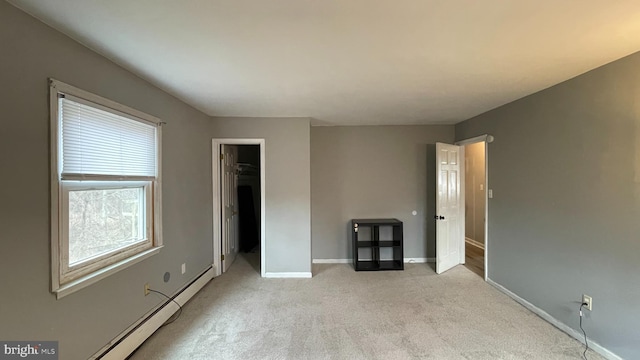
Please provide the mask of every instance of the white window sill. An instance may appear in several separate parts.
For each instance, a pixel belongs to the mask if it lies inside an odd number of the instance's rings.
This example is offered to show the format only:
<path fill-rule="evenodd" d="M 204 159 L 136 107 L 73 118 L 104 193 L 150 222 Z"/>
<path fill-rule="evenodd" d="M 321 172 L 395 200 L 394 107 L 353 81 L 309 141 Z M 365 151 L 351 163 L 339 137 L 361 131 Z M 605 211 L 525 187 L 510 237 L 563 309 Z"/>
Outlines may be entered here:
<path fill-rule="evenodd" d="M 79 290 L 95 283 L 117 272 L 127 268 L 135 264 L 160 252 L 160 249 L 164 246 L 157 246 L 139 253 L 128 258 L 105 267 L 92 273 L 82 277 L 60 286 L 53 291 L 56 295 L 58 300 Z"/>

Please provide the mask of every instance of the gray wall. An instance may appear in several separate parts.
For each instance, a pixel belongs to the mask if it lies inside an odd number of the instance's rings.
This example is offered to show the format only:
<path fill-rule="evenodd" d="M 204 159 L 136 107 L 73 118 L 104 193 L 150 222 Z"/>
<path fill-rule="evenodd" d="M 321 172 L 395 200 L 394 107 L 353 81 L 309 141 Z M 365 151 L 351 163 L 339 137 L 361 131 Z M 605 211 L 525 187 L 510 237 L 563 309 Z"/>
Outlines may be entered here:
<path fill-rule="evenodd" d="M 213 138 L 265 138 L 265 162 L 266 178 L 265 182 L 266 192 L 265 197 L 266 243 L 264 248 L 266 259 L 266 272 L 311 272 L 310 204 L 310 120 L 306 118 L 213 118 L 211 132 Z"/>
<path fill-rule="evenodd" d="M 578 329 L 577 311 L 582 293 L 593 296 L 594 310 L 586 316 L 585 327 L 590 338 L 626 359 L 640 359 L 640 334 L 638 301 L 640 292 L 640 152 L 640 52 L 530 96 L 456 125 L 456 138 L 462 139 L 485 133 L 494 134 L 495 140 L 488 148 L 489 184 L 494 196 L 489 202 L 489 277 L 569 326 Z"/>
<path fill-rule="evenodd" d="M 209 118 L 5 2 L 0 0 L 0 43 L 3 51 L 0 60 L 1 108 L 0 125 L 0 245 L 0 280 L 2 295 L 0 310 L 0 340 L 59 340 L 61 359 L 86 359 L 152 308 L 164 300 L 157 295 L 143 296 L 143 286 L 147 281 L 156 289 L 171 294 L 210 264 L 212 259 L 212 208 Z M 50 291 L 49 118 L 47 77 L 52 77 L 158 117 L 167 122 L 163 130 L 163 220 L 165 248 L 157 255 L 59 300 Z M 165 270 L 172 273 L 171 281 L 166 284 L 161 280 Z M 187 274 L 180 275 L 180 264 L 187 262 Z"/>
<path fill-rule="evenodd" d="M 480 142 L 465 146 L 465 236 L 480 243 L 484 244 L 484 230 L 486 195 L 485 178 L 485 142 Z"/>
<path fill-rule="evenodd" d="M 435 155 L 431 156 L 431 166 L 427 165 L 428 153 L 435 153 L 435 142 L 454 142 L 454 126 L 349 126 L 345 127 L 311 127 L 311 152 L 312 253 L 314 259 L 352 259 L 349 221 L 353 218 L 397 218 L 404 222 L 405 257 L 414 258 L 435 257 L 435 247 L 433 227 L 433 215 L 426 204 L 434 204 L 435 186 L 428 190 L 429 179 L 434 178 Z M 418 212 L 417 216 L 412 215 L 413 209 Z"/>

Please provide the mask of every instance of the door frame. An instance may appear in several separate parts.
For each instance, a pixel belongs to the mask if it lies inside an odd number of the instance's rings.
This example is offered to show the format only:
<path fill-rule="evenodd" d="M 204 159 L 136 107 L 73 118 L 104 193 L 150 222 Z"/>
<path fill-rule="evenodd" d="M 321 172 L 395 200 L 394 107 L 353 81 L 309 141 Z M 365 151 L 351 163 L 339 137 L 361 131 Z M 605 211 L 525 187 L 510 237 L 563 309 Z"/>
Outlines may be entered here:
<path fill-rule="evenodd" d="M 213 266 L 215 270 L 214 276 L 218 276 L 222 274 L 221 260 L 222 236 L 221 216 L 222 212 L 221 188 L 220 149 L 221 145 L 260 145 L 260 193 L 261 201 L 260 214 L 261 218 L 260 235 L 260 246 L 261 256 L 260 265 L 261 277 L 265 277 L 266 239 L 265 229 L 266 227 L 265 217 L 266 201 L 265 180 L 266 176 L 265 147 L 265 139 L 255 138 L 214 138 L 212 141 L 212 176 L 213 210 Z"/>
<path fill-rule="evenodd" d="M 489 183 L 489 149 L 488 144 L 494 141 L 494 137 L 491 135 L 486 134 L 474 137 L 455 142 L 454 145 L 464 146 L 480 142 L 485 142 L 485 211 L 484 234 L 485 243 L 484 254 L 484 281 L 490 280 L 488 279 L 489 259 L 488 252 L 490 240 L 488 234 L 489 212 L 489 194 L 490 190 Z M 466 193 L 466 188 L 464 182 L 460 185 Z M 466 161 L 465 164 L 465 171 L 462 172 L 466 174 Z"/>

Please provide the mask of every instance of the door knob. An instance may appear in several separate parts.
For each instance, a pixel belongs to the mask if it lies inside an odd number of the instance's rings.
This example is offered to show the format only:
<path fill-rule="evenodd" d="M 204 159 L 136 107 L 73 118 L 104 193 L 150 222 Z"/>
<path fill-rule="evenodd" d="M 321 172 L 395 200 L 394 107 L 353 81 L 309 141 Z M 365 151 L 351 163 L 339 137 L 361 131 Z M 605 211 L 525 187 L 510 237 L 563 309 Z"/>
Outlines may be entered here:
<path fill-rule="evenodd" d="M 436 220 L 443 220 L 446 218 L 443 216 L 435 215 L 434 218 Z"/>

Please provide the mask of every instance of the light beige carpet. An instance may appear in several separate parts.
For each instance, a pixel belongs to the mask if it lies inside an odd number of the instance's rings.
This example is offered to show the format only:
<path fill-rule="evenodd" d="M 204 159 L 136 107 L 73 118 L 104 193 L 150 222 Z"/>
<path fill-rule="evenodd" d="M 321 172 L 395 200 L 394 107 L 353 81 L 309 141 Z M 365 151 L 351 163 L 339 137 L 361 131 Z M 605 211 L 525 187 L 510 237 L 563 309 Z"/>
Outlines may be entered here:
<path fill-rule="evenodd" d="M 184 307 L 182 315 L 173 323 L 160 329 L 133 354 L 132 359 L 403 359 L 580 359 L 584 346 L 557 329 L 495 289 L 462 265 L 438 276 L 427 264 L 407 264 L 404 271 L 370 272 L 356 272 L 347 264 L 314 265 L 313 279 L 262 279 L 245 258 L 241 255 L 227 273 L 213 280 Z M 587 355 L 589 359 L 602 359 L 599 355 L 590 351 Z"/>

